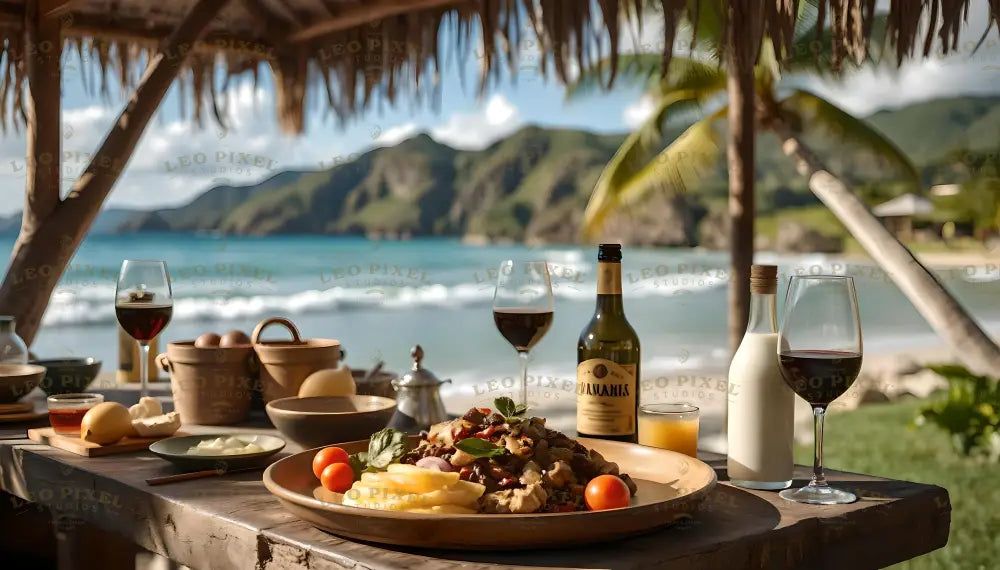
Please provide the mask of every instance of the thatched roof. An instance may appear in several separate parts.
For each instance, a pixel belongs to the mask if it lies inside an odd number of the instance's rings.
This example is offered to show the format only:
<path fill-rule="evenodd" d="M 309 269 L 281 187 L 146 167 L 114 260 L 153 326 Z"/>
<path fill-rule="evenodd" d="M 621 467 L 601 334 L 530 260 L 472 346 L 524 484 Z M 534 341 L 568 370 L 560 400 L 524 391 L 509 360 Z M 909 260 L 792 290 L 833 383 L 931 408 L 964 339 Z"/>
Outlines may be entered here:
<path fill-rule="evenodd" d="M 249 75 L 255 80 L 263 66 L 268 66 L 275 78 L 277 114 L 284 130 L 301 132 L 306 108 L 324 108 L 343 119 L 359 113 L 378 100 L 394 101 L 402 94 L 419 99 L 435 93 L 442 64 L 441 46 L 460 59 L 482 52 L 480 89 L 485 88 L 503 65 L 516 71 L 518 44 L 530 38 L 546 55 L 539 72 L 567 81 L 571 64 L 584 66 L 602 56 L 615 57 L 625 22 L 638 23 L 644 10 L 655 4 L 664 13 L 664 58 L 667 62 L 680 19 L 695 20 L 710 1 L 721 10 L 727 0 L 646 2 L 638 0 L 230 0 L 195 48 L 187 72 L 180 77 L 197 120 L 209 113 L 225 125 L 224 92 L 233 76 Z M 111 74 L 130 87 L 141 73 L 147 55 L 174 29 L 196 0 L 52 0 L 51 16 L 60 18 L 66 49 L 77 50 L 92 72 L 86 77 L 88 89 L 107 91 Z M 886 34 L 902 62 L 921 42 L 924 55 L 930 53 L 933 38 L 939 37 L 945 50 L 957 47 L 958 30 L 968 9 L 968 0 L 892 0 Z M 45 49 L 27 48 L 24 39 L 25 0 L 0 0 L 0 34 L 4 35 L 0 68 L 0 123 L 23 122 L 24 53 L 44 55 Z M 820 15 L 832 24 L 833 64 L 836 69 L 844 57 L 864 57 L 876 0 L 820 0 Z M 759 0 L 764 10 L 762 33 L 772 37 L 780 53 L 791 41 L 799 0 Z M 1000 28 L 1000 0 L 990 0 L 993 22 Z M 932 25 L 921 38 L 919 22 L 928 13 Z"/>

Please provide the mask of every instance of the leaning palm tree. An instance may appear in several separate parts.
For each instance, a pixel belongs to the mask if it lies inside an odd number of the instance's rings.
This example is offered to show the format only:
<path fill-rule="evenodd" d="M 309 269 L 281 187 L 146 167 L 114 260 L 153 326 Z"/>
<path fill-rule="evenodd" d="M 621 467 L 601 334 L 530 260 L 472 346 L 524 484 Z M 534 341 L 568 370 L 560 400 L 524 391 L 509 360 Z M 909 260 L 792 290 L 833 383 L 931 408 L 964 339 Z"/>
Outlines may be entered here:
<path fill-rule="evenodd" d="M 966 366 L 983 373 L 1000 373 L 1000 349 L 928 269 L 876 219 L 847 183 L 832 173 L 802 138 L 808 127 L 820 129 L 854 149 L 866 150 L 902 172 L 916 186 L 920 177 L 911 162 L 896 146 L 862 120 L 856 118 L 815 93 L 800 88 L 778 89 L 781 75 L 774 51 L 765 40 L 754 74 L 756 128 L 769 131 L 779 136 L 784 153 L 795 160 L 798 171 L 808 179 L 809 188 L 833 213 L 892 279 L 939 335 L 949 343 Z M 728 78 L 718 62 L 718 32 L 699 26 L 698 33 L 708 58 L 674 56 L 666 74 L 661 74 L 661 57 L 638 54 L 618 57 L 618 84 L 642 82 L 646 87 L 646 94 L 654 101 L 653 110 L 644 124 L 628 136 L 600 176 L 584 214 L 583 232 L 591 236 L 597 234 L 610 214 L 649 195 L 653 191 L 681 192 L 717 162 L 722 136 L 716 125 L 730 111 L 724 101 Z M 824 55 L 814 53 L 813 46 L 830 44 L 811 41 L 819 30 L 814 28 L 797 35 L 782 68 L 791 71 L 816 70 Z M 716 108 L 665 144 L 667 119 L 693 107 L 710 108 L 714 102 Z M 600 83 L 607 63 L 602 61 L 582 72 L 578 80 L 567 90 L 571 98 Z"/>

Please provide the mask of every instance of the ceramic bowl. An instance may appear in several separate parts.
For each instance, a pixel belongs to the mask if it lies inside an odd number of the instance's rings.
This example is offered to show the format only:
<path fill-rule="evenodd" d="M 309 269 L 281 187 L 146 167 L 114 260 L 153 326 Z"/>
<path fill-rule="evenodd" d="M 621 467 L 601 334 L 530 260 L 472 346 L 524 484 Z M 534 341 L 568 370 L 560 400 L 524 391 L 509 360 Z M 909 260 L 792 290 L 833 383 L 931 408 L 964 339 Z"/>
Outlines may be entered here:
<path fill-rule="evenodd" d="M 53 395 L 69 393 L 83 393 L 97 376 L 101 368 L 102 362 L 93 358 L 60 358 L 58 359 L 34 360 L 29 363 L 46 367 L 46 372 L 40 384 L 41 389 L 48 395 Z"/>
<path fill-rule="evenodd" d="M 42 380 L 47 369 L 43 366 L 28 364 L 0 364 L 0 403 L 12 403 L 23 397 L 33 390 Z"/>
<path fill-rule="evenodd" d="M 186 471 L 192 471 L 214 469 L 237 469 L 265 464 L 268 457 L 282 450 L 287 442 L 278 437 L 264 434 L 225 433 L 227 434 L 207 434 L 167 438 L 152 443 L 149 447 L 149 451 Z M 248 443 L 253 442 L 265 450 L 255 453 L 235 455 L 189 455 L 186 451 L 203 441 L 221 438 L 236 437 Z"/>
<path fill-rule="evenodd" d="M 283 398 L 269 402 L 265 407 L 267 415 L 278 430 L 286 437 L 305 449 L 337 443 L 355 441 L 368 438 L 374 433 L 386 427 L 395 410 L 396 400 L 377 396 L 320 396 L 304 398 Z"/>

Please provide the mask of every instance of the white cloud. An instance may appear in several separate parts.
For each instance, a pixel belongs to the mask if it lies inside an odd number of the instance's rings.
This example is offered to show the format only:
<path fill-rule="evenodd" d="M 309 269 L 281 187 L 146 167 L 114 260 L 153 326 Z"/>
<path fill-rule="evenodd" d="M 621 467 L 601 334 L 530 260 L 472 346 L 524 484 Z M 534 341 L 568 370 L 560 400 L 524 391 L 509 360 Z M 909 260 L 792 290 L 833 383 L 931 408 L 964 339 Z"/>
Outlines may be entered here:
<path fill-rule="evenodd" d="M 411 137 L 418 132 L 419 128 L 416 123 L 410 122 L 395 126 L 380 132 L 380 133 L 375 139 L 376 144 L 383 146 L 391 146 Z"/>
<path fill-rule="evenodd" d="M 482 149 L 498 139 L 510 134 L 522 124 L 523 120 L 517 108 L 502 95 L 497 94 L 492 96 L 482 108 L 476 112 L 457 112 L 451 115 L 444 124 L 431 129 L 432 136 L 438 141 L 458 148 L 469 149 Z"/>
<path fill-rule="evenodd" d="M 348 151 L 335 143 L 317 142 L 323 133 L 313 133 L 297 138 L 283 135 L 277 127 L 270 92 L 259 90 L 254 94 L 250 85 L 242 85 L 230 93 L 226 102 L 230 129 L 226 132 L 207 117 L 200 130 L 189 117 L 167 121 L 158 116 L 151 120 L 130 161 L 107 201 L 109 207 L 131 207 L 144 209 L 185 203 L 214 185 L 256 183 L 285 168 L 319 169 L 323 160 L 330 164 Z M 69 108 L 63 111 L 62 185 L 64 194 L 86 166 L 119 113 L 119 105 Z M 0 216 L 22 209 L 25 174 L 25 138 L 23 132 L 0 137 L 0 192 Z"/>
<path fill-rule="evenodd" d="M 642 95 L 637 101 L 625 107 L 623 111 L 623 120 L 630 129 L 635 129 L 644 123 L 654 112 L 655 106 L 653 98 L 648 95 Z"/>

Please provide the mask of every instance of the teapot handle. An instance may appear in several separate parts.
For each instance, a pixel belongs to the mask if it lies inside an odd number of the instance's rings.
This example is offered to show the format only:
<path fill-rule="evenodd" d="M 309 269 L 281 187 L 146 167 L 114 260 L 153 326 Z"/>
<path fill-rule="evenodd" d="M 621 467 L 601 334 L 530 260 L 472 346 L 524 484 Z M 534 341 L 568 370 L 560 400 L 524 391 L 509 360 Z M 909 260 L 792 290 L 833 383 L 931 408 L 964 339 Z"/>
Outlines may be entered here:
<path fill-rule="evenodd" d="M 260 336 L 265 328 L 273 324 L 279 324 L 285 327 L 291 334 L 295 343 L 301 343 L 300 335 L 298 329 L 289 319 L 282 317 L 272 317 L 264 320 L 257 324 L 251 336 L 251 342 L 257 345 L 260 341 Z"/>

